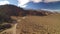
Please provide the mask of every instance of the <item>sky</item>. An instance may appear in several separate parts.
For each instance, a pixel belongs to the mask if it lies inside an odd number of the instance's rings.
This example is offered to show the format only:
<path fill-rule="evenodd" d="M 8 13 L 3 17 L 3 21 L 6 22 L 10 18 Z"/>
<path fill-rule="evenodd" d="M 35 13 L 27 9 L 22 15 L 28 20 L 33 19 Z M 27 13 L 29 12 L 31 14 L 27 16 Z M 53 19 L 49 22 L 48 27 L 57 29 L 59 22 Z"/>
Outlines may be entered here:
<path fill-rule="evenodd" d="M 0 0 L 0 5 L 11 4 L 16 5 L 16 6 L 28 9 L 36 9 L 49 10 L 53 10 L 60 11 L 60 0 Z"/>
<path fill-rule="evenodd" d="M 17 5 L 18 5 L 18 1 L 16 0 L 0 0 L 0 5 L 10 4 Z"/>

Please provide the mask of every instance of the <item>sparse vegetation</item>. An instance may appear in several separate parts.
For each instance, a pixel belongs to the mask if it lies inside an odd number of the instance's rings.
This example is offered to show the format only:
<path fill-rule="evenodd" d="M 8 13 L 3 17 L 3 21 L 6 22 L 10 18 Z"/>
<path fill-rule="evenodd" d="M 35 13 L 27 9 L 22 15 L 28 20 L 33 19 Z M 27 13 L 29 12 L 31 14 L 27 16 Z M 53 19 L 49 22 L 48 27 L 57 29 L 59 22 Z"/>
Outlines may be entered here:
<path fill-rule="evenodd" d="M 60 25 L 60 14 L 58 14 L 56 11 L 55 13 L 49 12 L 48 11 L 43 11 L 42 9 L 41 11 L 36 11 L 36 10 L 23 10 L 22 8 L 13 5 L 4 5 L 4 6 L 1 6 L 1 8 L 0 8 L 0 31 L 3 31 L 9 28 L 13 27 L 11 25 L 13 23 L 14 20 L 13 19 L 16 19 L 17 22 L 19 23 L 17 24 L 17 33 L 19 33 L 19 34 L 45 34 L 46 33 L 46 34 L 57 34 L 56 32 L 58 32 L 58 31 L 60 32 L 60 28 L 59 25 Z M 21 18 L 21 16 L 23 17 L 24 16 L 26 17 L 26 19 L 24 18 L 23 19 Z M 12 20 L 11 16 L 14 16 Z M 58 14 L 58 15 L 55 15 L 55 14 Z M 51 14 L 53 14 L 52 16 Z M 16 17 L 16 18 L 14 18 L 14 17 Z M 19 16 L 17 17 L 17 16 Z M 4 34 L 6 34 L 4 33 Z M 19 17 L 19 18 L 18 18 Z M 22 19 L 22 20 L 21 19 Z M 60 34 L 60 33 L 59 33 Z"/>
<path fill-rule="evenodd" d="M 0 12 L 0 31 L 2 31 L 6 29 L 11 28 L 11 24 L 8 23 L 11 23 L 15 20 L 11 19 L 11 17 L 7 14 L 5 13 L 7 12 L 1 11 Z M 6 24 L 5 25 L 5 23 L 6 23 Z"/>
<path fill-rule="evenodd" d="M 12 6 L 12 5 L 2 5 L 2 6 L 0 6 L 0 32 L 1 32 L 9 28 L 11 28 L 13 26 L 11 25 L 13 23 L 13 21 L 16 21 L 11 18 L 11 16 L 17 16 L 18 8 L 16 6 Z M 12 7 L 14 7 L 13 9 Z M 12 9 L 11 8 L 12 8 Z M 16 10 L 17 9 L 17 10 Z"/>

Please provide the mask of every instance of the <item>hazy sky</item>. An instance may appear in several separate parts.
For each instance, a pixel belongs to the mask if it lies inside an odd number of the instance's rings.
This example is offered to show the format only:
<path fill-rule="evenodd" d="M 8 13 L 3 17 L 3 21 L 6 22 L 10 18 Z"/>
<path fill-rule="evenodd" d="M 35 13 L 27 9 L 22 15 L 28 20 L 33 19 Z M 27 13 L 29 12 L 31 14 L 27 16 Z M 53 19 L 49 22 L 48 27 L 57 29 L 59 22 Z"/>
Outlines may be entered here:
<path fill-rule="evenodd" d="M 60 1 L 60 0 L 0 0 L 0 5 L 8 4 L 12 4 L 17 5 L 22 7 L 27 6 L 25 4 L 32 1 L 32 2 L 36 3 L 43 2 L 47 3 L 52 2 Z"/>
<path fill-rule="evenodd" d="M 0 5 L 5 5 L 5 4 L 13 4 L 17 6 L 22 7 L 22 8 L 29 8 L 30 7 L 30 8 L 35 8 L 36 7 L 37 8 L 36 6 L 38 6 L 41 9 L 43 8 L 45 10 L 45 8 L 48 9 L 49 8 L 49 9 L 54 9 L 55 8 L 55 11 L 57 9 L 57 10 L 60 9 L 60 2 L 59 2 L 60 0 L 0 0 Z M 44 2 L 45 4 L 39 2 Z M 40 5 L 38 6 L 38 4 Z M 46 5 L 47 7 L 45 7 Z M 55 4 L 56 1 L 56 4 Z M 43 6 L 43 5 L 45 5 Z M 52 2 L 53 2 L 53 3 Z M 56 6 L 55 6 L 56 5 Z"/>

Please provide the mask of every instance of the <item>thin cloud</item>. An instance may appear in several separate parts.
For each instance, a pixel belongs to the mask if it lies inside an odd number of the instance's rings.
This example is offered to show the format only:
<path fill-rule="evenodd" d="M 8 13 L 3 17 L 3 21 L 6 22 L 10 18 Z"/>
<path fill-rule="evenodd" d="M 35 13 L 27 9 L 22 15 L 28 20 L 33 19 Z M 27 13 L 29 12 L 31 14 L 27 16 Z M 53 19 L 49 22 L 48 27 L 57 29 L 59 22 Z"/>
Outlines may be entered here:
<path fill-rule="evenodd" d="M 27 5 L 22 5 L 18 4 L 19 7 L 25 8 Z"/>
<path fill-rule="evenodd" d="M 60 0 L 18 0 L 18 6 L 22 7 L 26 7 L 28 5 L 24 5 L 27 4 L 28 2 L 32 2 L 31 1 L 35 3 L 43 2 L 47 3 L 52 2 L 60 1 Z"/>
<path fill-rule="evenodd" d="M 11 3 L 8 1 L 0 1 L 0 5 L 3 5 Z"/>
<path fill-rule="evenodd" d="M 30 0 L 33 1 L 34 3 L 38 3 L 43 1 L 41 0 Z"/>
<path fill-rule="evenodd" d="M 60 1 L 60 0 L 44 0 L 44 2 L 53 2 Z"/>
<path fill-rule="evenodd" d="M 60 10 L 56 10 L 48 9 L 42 9 L 40 10 L 49 11 L 54 12 L 55 11 L 59 12 Z"/>
<path fill-rule="evenodd" d="M 31 0 L 18 0 L 18 6 L 23 7 L 27 6 L 25 5 L 23 5 L 29 2 Z"/>
<path fill-rule="evenodd" d="M 28 4 L 26 3 L 33 1 L 31 2 L 37 3 L 41 1 L 42 0 L 18 0 L 18 6 L 22 7 L 26 7 L 27 5 L 24 4 Z"/>

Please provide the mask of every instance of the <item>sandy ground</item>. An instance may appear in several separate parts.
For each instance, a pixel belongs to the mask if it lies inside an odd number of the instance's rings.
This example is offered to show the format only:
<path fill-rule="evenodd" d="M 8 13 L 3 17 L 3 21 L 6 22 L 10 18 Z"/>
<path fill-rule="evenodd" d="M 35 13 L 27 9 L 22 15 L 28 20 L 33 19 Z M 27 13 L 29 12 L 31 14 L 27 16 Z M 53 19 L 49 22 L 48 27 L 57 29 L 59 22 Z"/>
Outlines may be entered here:
<path fill-rule="evenodd" d="M 59 34 L 60 32 L 60 26 L 59 28 L 60 22 L 60 16 L 55 16 L 57 15 L 53 16 L 47 16 L 43 17 L 42 15 L 42 17 L 38 16 L 27 16 L 21 19 L 20 21 L 18 20 L 17 30 L 17 34 Z M 19 18 L 18 17 L 18 19 L 19 19 Z"/>
<path fill-rule="evenodd" d="M 31 16 L 19 17 L 13 17 L 13 19 L 17 20 L 17 24 L 14 25 L 12 29 L 11 29 L 4 30 L 8 32 L 10 30 L 14 33 L 11 34 L 60 34 L 60 15 L 54 15 L 52 16 Z M 3 30 L 3 32 L 4 32 L 4 31 Z"/>

